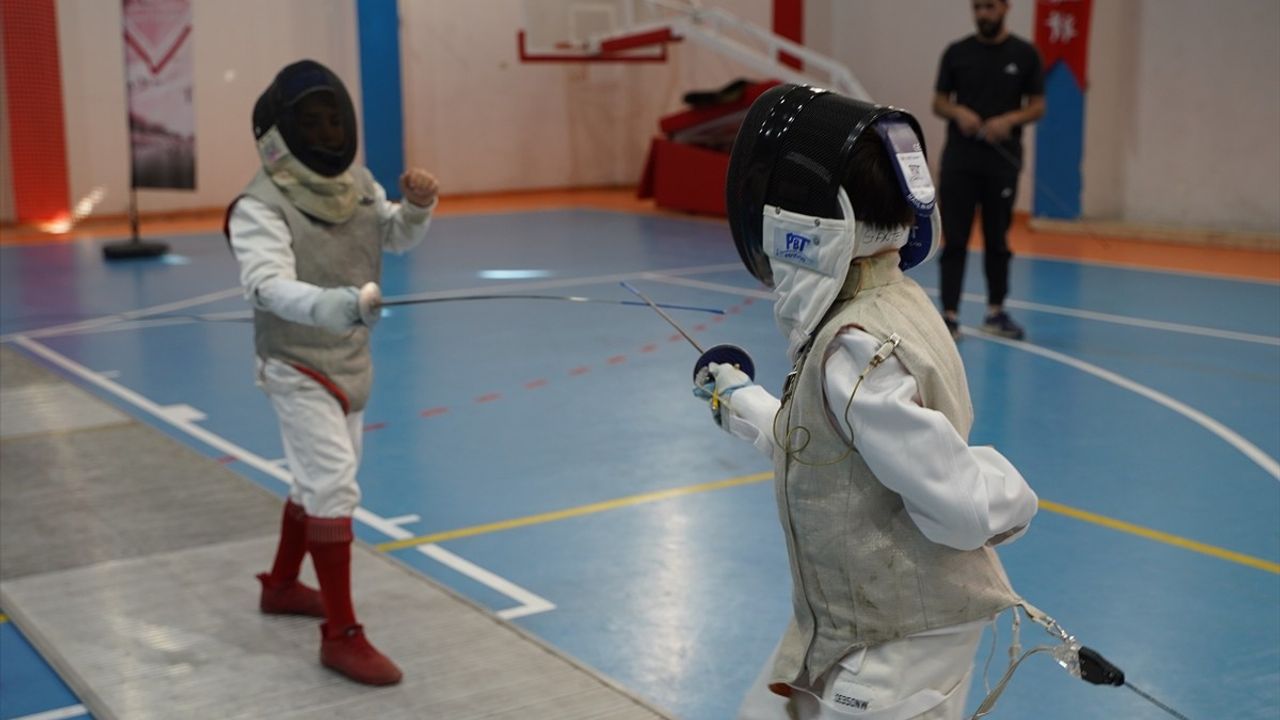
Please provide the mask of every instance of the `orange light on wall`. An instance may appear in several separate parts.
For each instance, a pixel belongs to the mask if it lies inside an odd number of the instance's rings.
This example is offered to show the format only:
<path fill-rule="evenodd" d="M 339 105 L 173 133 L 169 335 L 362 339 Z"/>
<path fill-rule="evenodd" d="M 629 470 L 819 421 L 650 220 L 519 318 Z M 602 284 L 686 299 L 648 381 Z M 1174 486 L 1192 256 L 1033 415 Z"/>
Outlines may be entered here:
<path fill-rule="evenodd" d="M 69 190 L 55 0 L 0 0 L 0 28 L 3 40 L 4 67 L 9 117 L 4 119 L 8 125 L 16 218 L 19 223 L 41 223 L 69 217 Z"/>

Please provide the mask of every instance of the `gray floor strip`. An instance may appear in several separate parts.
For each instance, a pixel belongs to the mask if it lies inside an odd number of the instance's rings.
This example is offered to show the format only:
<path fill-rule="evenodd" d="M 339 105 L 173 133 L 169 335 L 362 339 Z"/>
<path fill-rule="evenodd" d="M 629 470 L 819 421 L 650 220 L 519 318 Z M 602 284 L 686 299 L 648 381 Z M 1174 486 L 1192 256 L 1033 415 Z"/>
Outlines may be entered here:
<path fill-rule="evenodd" d="M 11 390 L 0 391 L 0 439 L 58 431 L 69 431 L 128 423 L 127 416 L 93 397 L 88 393 L 72 386 L 63 384 L 34 384 Z"/>
<path fill-rule="evenodd" d="M 394 688 L 366 688 L 336 675 L 318 665 L 319 630 L 314 619 L 264 616 L 258 612 L 255 573 L 265 569 L 273 556 L 280 501 L 249 481 L 145 424 L 132 422 L 76 430 L 67 426 L 0 439 L 0 606 L 59 671 L 97 718 L 418 718 L 605 719 L 660 718 L 665 716 L 516 628 L 361 544 L 354 551 L 353 579 L 357 609 L 372 641 L 401 666 L 406 679 Z M 69 384 L 10 348 L 0 346 L 0 391 Z"/>

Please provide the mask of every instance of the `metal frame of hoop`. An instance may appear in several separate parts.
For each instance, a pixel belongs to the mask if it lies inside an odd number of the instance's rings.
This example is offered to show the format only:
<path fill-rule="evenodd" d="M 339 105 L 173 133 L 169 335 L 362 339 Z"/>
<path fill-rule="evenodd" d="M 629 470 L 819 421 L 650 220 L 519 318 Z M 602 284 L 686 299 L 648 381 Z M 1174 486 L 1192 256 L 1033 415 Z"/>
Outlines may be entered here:
<path fill-rule="evenodd" d="M 517 44 L 520 63 L 581 63 L 585 62 L 624 63 L 665 63 L 668 59 L 666 43 L 681 40 L 667 32 L 668 39 L 652 39 L 644 38 L 641 43 L 629 44 L 630 38 L 619 39 L 611 43 L 627 43 L 625 47 L 606 47 L 609 43 L 602 44 L 600 52 L 592 54 L 565 52 L 555 53 L 530 52 L 527 47 L 525 30 L 517 30 Z M 637 55 L 625 54 L 626 50 L 658 43 L 660 50 L 656 55 Z M 659 33 L 646 33 L 645 35 L 655 35 Z"/>
<path fill-rule="evenodd" d="M 679 41 L 680 37 L 670 32 L 629 32 L 638 22 L 657 19 L 658 7 L 650 0 L 524 0 L 523 24 L 517 33 L 517 48 L 520 62 L 545 63 L 662 63 L 668 60 L 667 43 Z"/>

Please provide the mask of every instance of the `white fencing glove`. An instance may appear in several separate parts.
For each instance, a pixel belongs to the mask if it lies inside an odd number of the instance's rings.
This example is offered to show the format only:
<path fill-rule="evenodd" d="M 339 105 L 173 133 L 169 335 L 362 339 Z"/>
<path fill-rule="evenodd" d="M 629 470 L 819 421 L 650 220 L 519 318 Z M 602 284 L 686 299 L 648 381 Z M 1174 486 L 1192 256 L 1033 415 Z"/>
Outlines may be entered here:
<path fill-rule="evenodd" d="M 754 384 L 747 374 L 732 364 L 710 363 L 699 375 L 693 391 L 695 396 L 704 400 L 708 400 L 713 418 L 720 427 L 726 429 L 727 417 L 720 411 L 734 391 Z"/>
<path fill-rule="evenodd" d="M 377 323 L 381 316 L 383 299 L 380 288 L 377 283 L 368 282 L 358 290 L 358 312 L 362 323 L 371 328 Z"/>
<path fill-rule="evenodd" d="M 359 291 L 354 287 L 324 288 L 317 296 L 311 310 L 311 317 L 315 325 L 332 333 L 341 334 L 361 323 L 359 300 Z"/>

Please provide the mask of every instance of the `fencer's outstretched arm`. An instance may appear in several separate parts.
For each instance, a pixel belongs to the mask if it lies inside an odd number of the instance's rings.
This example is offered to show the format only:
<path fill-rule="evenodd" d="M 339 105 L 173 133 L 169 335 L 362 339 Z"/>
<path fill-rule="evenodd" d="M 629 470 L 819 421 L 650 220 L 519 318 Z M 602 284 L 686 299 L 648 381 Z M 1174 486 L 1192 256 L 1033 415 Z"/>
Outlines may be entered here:
<path fill-rule="evenodd" d="M 870 371 L 859 388 L 846 417 L 845 408 L 856 381 L 882 342 L 862 330 L 850 329 L 837 336 L 838 348 L 826 361 L 824 380 L 829 407 L 847 440 L 852 435 L 853 443 L 873 473 L 887 487 L 902 496 L 907 511 L 922 533 L 932 541 L 965 551 L 980 547 L 995 538 L 999 544 L 1021 536 L 1037 510 L 1039 500 L 1016 468 L 993 447 L 970 447 L 942 413 L 921 406 L 917 382 L 894 355 Z"/>

